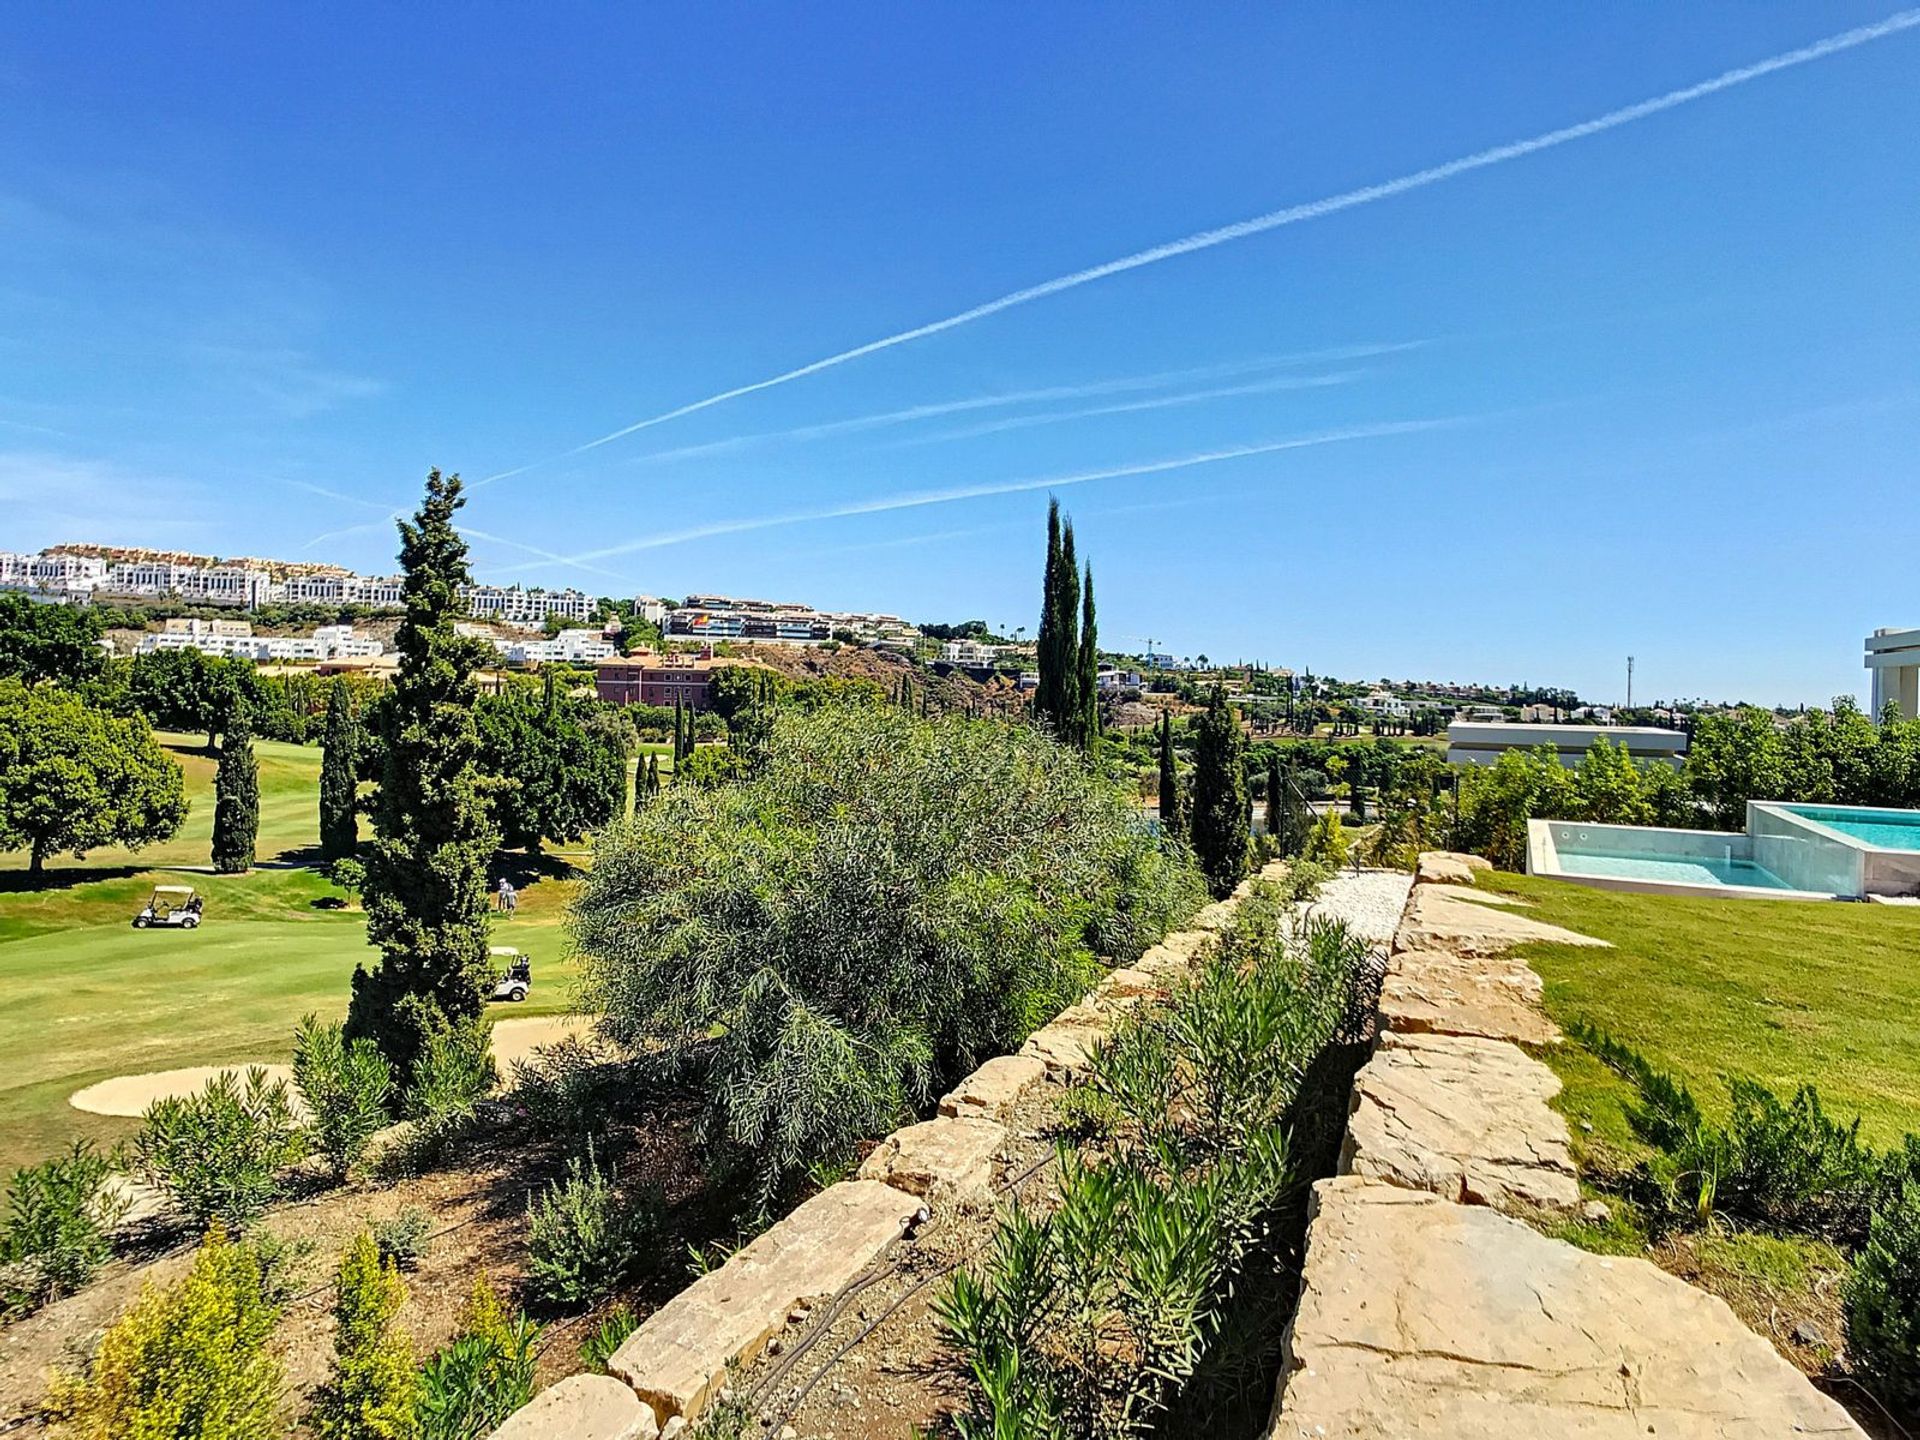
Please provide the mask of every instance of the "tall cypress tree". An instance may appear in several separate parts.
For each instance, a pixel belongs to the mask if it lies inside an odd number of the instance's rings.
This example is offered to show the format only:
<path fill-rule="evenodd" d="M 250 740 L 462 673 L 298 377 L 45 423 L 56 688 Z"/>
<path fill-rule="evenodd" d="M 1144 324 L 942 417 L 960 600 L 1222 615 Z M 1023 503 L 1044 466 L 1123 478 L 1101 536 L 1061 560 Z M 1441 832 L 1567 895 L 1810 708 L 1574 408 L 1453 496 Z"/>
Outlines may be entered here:
<path fill-rule="evenodd" d="M 1043 581 L 1043 601 L 1036 643 L 1038 683 L 1034 698 L 1036 717 L 1047 724 L 1055 723 L 1060 712 L 1061 681 L 1060 622 L 1058 605 L 1061 540 L 1061 517 L 1057 499 L 1049 498 L 1047 548 Z"/>
<path fill-rule="evenodd" d="M 1244 740 L 1221 686 L 1213 686 L 1207 710 L 1196 726 L 1195 760 L 1190 827 L 1193 849 L 1216 899 L 1227 898 L 1247 872 L 1249 808 L 1244 758 Z"/>
<path fill-rule="evenodd" d="M 358 847 L 357 802 L 357 769 L 359 749 L 359 723 L 346 681 L 337 678 L 330 687 L 323 736 L 323 758 L 319 786 L 319 834 L 322 859 L 332 861 L 352 856 Z"/>
<path fill-rule="evenodd" d="M 1183 837 L 1186 829 L 1184 809 L 1179 787 L 1178 775 L 1173 742 L 1171 713 L 1163 709 L 1159 729 L 1159 780 L 1158 787 L 1160 818 L 1163 833 L 1175 838 Z"/>
<path fill-rule="evenodd" d="M 1079 676 L 1079 618 L 1081 590 L 1073 527 L 1069 520 L 1063 523 L 1056 596 L 1058 648 L 1058 709 L 1052 718 L 1056 734 L 1064 741 L 1076 743 L 1082 721 Z"/>
<path fill-rule="evenodd" d="M 1077 723 L 1074 728 L 1075 742 L 1090 754 L 1097 751 L 1100 738 L 1097 631 L 1092 573 L 1090 563 L 1085 571 L 1076 673 L 1077 685 Z"/>
<path fill-rule="evenodd" d="M 258 769 L 253 749 L 250 720 L 245 705 L 235 704 L 224 727 L 215 779 L 215 809 L 210 857 L 215 871 L 222 874 L 242 874 L 253 866 L 259 814 Z"/>
<path fill-rule="evenodd" d="M 356 968 L 347 1023 L 348 1038 L 372 1037 L 405 1081 L 432 1035 L 448 1027 L 473 1023 L 481 1013 L 491 978 L 488 956 L 487 870 L 496 845 L 480 772 L 474 672 L 485 658 L 480 643 L 454 631 L 461 609 L 457 588 L 471 581 L 466 548 L 453 519 L 464 502 L 459 477 L 429 471 L 423 504 L 412 520 L 399 522 L 406 613 L 395 640 L 400 662 L 392 689 L 380 711 L 384 754 L 363 898 L 368 916 L 368 938 L 383 954 L 374 969 Z"/>
<path fill-rule="evenodd" d="M 1266 829 L 1271 840 L 1278 845 L 1285 821 L 1283 785 L 1278 750 L 1269 750 L 1266 775 L 1267 794 L 1266 813 Z"/>

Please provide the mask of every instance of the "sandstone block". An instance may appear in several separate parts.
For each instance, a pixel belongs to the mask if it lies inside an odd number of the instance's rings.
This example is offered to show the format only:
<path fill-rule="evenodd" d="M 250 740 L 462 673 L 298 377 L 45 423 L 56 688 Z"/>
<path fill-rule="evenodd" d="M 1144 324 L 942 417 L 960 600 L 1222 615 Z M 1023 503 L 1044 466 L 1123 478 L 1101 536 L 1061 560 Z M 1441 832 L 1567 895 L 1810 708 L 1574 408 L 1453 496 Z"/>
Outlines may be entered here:
<path fill-rule="evenodd" d="M 1451 885 L 1415 885 L 1393 943 L 1393 951 L 1436 950 L 1458 955 L 1498 955 L 1522 943 L 1541 942 L 1606 948 L 1609 943 L 1527 917 L 1503 898 Z"/>
<path fill-rule="evenodd" d="M 1006 1128 L 987 1118 L 941 1118 L 893 1131 L 866 1159 L 858 1172 L 859 1179 L 878 1181 L 916 1196 L 927 1197 L 937 1192 L 976 1195 L 991 1189 L 994 1157 L 1007 1138 Z"/>
<path fill-rule="evenodd" d="M 1553 1072 L 1509 1043 L 1472 1037 L 1389 1033 L 1355 1081 L 1342 1170 L 1471 1204 L 1576 1209 L 1580 1198 L 1564 1119 L 1546 1104 L 1561 1088 Z"/>
<path fill-rule="evenodd" d="M 653 1410 L 636 1396 L 626 1384 L 607 1375 L 581 1374 L 565 1378 L 537 1395 L 491 1434 L 490 1440 L 624 1440 L 653 1440 L 660 1434 Z"/>
<path fill-rule="evenodd" d="M 1434 1196 L 1343 1177 L 1317 1184 L 1299 1309 L 1289 1333 L 1270 1440 L 1454 1440 L 1475 1435 L 1537 1440 L 1774 1440 L 1788 1436 L 1863 1437 L 1839 1404 L 1821 1394 L 1765 1341 L 1745 1328 L 1728 1307 L 1645 1261 L 1585 1253 L 1486 1209 L 1450 1204 Z"/>
<path fill-rule="evenodd" d="M 696 1419 L 725 1380 L 728 1364 L 752 1361 L 799 1302 L 834 1293 L 873 1262 L 890 1243 L 902 1235 L 919 1204 L 894 1187 L 867 1179 L 840 1182 L 815 1196 L 655 1312 L 617 1351 L 608 1367 L 663 1419 L 681 1415 Z"/>
<path fill-rule="evenodd" d="M 1045 1079 L 1046 1065 L 1035 1056 L 1021 1054 L 997 1057 L 985 1062 L 939 1102 L 938 1113 L 944 1116 L 974 1115 L 996 1120 L 1033 1085 Z"/>
<path fill-rule="evenodd" d="M 1460 957 L 1434 951 L 1406 951 L 1395 957 L 1383 982 L 1378 1011 L 1385 1026 L 1395 1032 L 1478 1036 L 1534 1045 L 1557 1043 L 1561 1034 L 1541 1009 L 1542 986 L 1539 978 L 1524 962 L 1496 957 Z"/>
<path fill-rule="evenodd" d="M 1064 1079 L 1085 1069 L 1091 1053 L 1105 1037 L 1104 1028 L 1057 1021 L 1033 1033 L 1023 1046 L 1019 1054 L 1042 1062 L 1049 1076 Z"/>

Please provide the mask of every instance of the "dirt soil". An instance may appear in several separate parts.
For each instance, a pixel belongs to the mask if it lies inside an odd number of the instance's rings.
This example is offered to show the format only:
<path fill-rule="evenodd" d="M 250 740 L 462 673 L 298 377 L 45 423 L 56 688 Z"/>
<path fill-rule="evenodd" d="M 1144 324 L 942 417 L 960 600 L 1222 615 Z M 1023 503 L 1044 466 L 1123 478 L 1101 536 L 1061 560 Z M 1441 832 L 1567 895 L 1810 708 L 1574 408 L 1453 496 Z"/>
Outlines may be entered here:
<path fill-rule="evenodd" d="M 944 1433 L 946 1418 L 968 1405 L 967 1382 L 934 1310 L 950 1272 L 983 1253 L 992 1238 L 999 1210 L 1011 1193 L 1027 1206 L 1044 1205 L 1052 1194 L 1053 1142 L 1049 1136 L 1064 1089 L 1053 1083 L 1034 1085 L 1005 1118 L 1010 1140 L 996 1157 L 993 1198 L 944 1203 L 934 1196 L 933 1215 L 908 1238 L 889 1248 L 870 1284 L 857 1281 L 840 1306 L 828 1301 L 798 1312 L 758 1361 L 735 1376 L 731 1389 L 774 1433 L 785 1423 L 807 1440 L 908 1440 L 920 1433 Z"/>
<path fill-rule="evenodd" d="M 290 1415 L 304 1409 L 310 1391 L 326 1377 L 333 1351 L 332 1276 L 342 1252 L 360 1231 L 414 1206 L 428 1215 L 432 1236 L 416 1268 L 404 1276 L 409 1296 L 399 1318 L 422 1357 L 447 1343 L 477 1276 L 483 1271 L 510 1306 L 518 1304 L 526 1270 L 526 1204 L 561 1168 L 557 1155 L 534 1144 L 505 1103 L 496 1103 L 475 1138 L 429 1171 L 323 1191 L 274 1209 L 257 1228 L 304 1250 L 291 1272 L 296 1295 L 282 1319 L 273 1344 L 285 1368 L 285 1398 Z M 124 1252 L 93 1285 L 0 1330 L 0 1433 L 42 1434 L 37 1418 L 51 1370 L 80 1370 L 100 1333 L 136 1299 L 143 1285 L 172 1283 L 192 1265 L 192 1244 L 180 1232 L 148 1230 L 131 1234 Z M 700 1173 L 690 1105 L 669 1099 L 622 1118 L 619 1172 L 623 1188 L 658 1185 L 671 1213 L 700 1211 Z M 682 1242 L 706 1239 L 697 1214 L 688 1215 L 694 1232 L 663 1237 L 667 1263 L 648 1281 L 587 1314 L 565 1317 L 534 1315 L 545 1324 L 538 1375 L 541 1388 L 580 1369 L 579 1346 L 603 1313 L 622 1302 L 642 1318 L 685 1282 Z"/>

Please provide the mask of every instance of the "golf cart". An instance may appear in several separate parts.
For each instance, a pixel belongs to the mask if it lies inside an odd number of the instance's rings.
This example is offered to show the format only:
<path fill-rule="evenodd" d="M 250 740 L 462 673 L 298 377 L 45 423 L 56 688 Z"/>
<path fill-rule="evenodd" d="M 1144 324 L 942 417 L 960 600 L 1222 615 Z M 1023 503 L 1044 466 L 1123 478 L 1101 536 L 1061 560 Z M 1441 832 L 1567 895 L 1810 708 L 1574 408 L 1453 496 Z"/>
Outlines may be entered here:
<path fill-rule="evenodd" d="M 489 954 L 493 959 L 506 961 L 503 970 L 497 977 L 490 999 L 496 1001 L 520 1002 L 526 1000 L 531 988 L 530 961 L 518 949 L 511 947 L 490 947 Z"/>
<path fill-rule="evenodd" d="M 131 922 L 135 928 L 147 928 L 155 926 L 194 929 L 201 923 L 203 902 L 191 886 L 160 885 L 155 887 L 145 906 Z"/>

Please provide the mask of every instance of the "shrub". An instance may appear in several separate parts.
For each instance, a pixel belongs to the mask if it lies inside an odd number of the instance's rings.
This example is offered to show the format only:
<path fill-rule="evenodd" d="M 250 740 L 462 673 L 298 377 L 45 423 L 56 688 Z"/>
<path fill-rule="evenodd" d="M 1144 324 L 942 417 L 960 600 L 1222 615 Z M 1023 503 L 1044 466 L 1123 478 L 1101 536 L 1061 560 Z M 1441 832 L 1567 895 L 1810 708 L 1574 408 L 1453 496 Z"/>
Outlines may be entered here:
<path fill-rule="evenodd" d="M 0 1262 L 16 1269 L 17 1280 L 0 1297 L 0 1306 L 8 1309 L 35 1306 L 83 1287 L 111 1254 L 111 1232 L 126 1212 L 127 1199 L 108 1187 L 113 1161 L 84 1141 L 75 1141 L 68 1154 L 16 1171 L 9 1184 L 7 1228 L 0 1240 Z"/>
<path fill-rule="evenodd" d="M 430 1238 L 432 1223 L 426 1212 L 417 1206 L 408 1206 L 393 1217 L 374 1226 L 371 1231 L 382 1263 L 390 1263 L 403 1272 L 414 1270 L 425 1252 Z"/>
<path fill-rule="evenodd" d="M 570 1153 L 581 1153 L 602 1136 L 616 1069 L 605 1048 L 569 1034 L 557 1042 L 539 1048 L 531 1059 L 514 1062 L 511 1098 L 527 1122 L 528 1133 L 537 1140 L 556 1142 Z"/>
<path fill-rule="evenodd" d="M 818 1161 L 841 1159 L 861 1137 L 881 1132 L 987 1057 L 1007 1050 L 1086 989 L 1103 958 L 1132 959 L 1199 903 L 1200 881 L 1190 861 L 1147 832 L 1129 790 L 1035 730 L 954 716 L 930 721 L 894 707 L 861 706 L 779 714 L 762 763 L 747 780 L 714 789 L 675 785 L 602 838 L 573 922 L 584 965 L 584 1005 L 603 1013 L 613 1040 L 699 1058 L 708 1138 L 754 1157 L 754 1199 L 764 1206 Z"/>
<path fill-rule="evenodd" d="M 392 1069 L 371 1039 L 344 1040 L 343 1026 L 322 1024 L 311 1013 L 302 1021 L 296 1034 L 293 1075 L 310 1115 L 309 1127 L 316 1149 L 330 1161 L 338 1178 L 344 1181 L 359 1169 L 371 1139 L 387 1122 L 386 1104 L 393 1087 Z"/>
<path fill-rule="evenodd" d="M 420 1381 L 408 1335 L 394 1323 L 407 1295 L 395 1266 L 381 1257 L 373 1233 L 362 1232 L 343 1255 L 338 1274 L 335 1305 L 335 1352 L 330 1380 L 320 1393 L 309 1420 L 321 1440 L 411 1440 Z"/>
<path fill-rule="evenodd" d="M 1347 863 L 1350 856 L 1351 843 L 1346 834 L 1338 810 L 1331 807 L 1321 814 L 1310 830 L 1303 854 L 1306 859 L 1326 866 L 1331 871 L 1336 871 Z"/>
<path fill-rule="evenodd" d="M 523 1314 L 508 1318 L 484 1273 L 477 1280 L 452 1343 L 430 1359 L 421 1372 L 417 1415 L 419 1440 L 481 1440 L 533 1398 L 539 1329 Z"/>
<path fill-rule="evenodd" d="M 608 1313 L 590 1333 L 580 1348 L 580 1358 L 586 1369 L 593 1372 L 605 1373 L 612 1357 L 638 1327 L 640 1321 L 628 1307 L 621 1305 Z"/>
<path fill-rule="evenodd" d="M 147 1109 L 144 1126 L 132 1145 L 135 1164 L 148 1181 L 164 1191 L 175 1206 L 203 1228 L 217 1221 L 242 1230 L 279 1195 L 281 1173 L 305 1153 L 304 1138 L 291 1113 L 285 1081 L 270 1080 L 262 1068 L 249 1069 L 244 1082 L 232 1071 L 221 1072 L 196 1096 L 161 1098 Z"/>
<path fill-rule="evenodd" d="M 277 1402 L 281 1378 L 280 1365 L 265 1349 L 280 1310 L 267 1288 L 264 1262 L 251 1248 L 228 1240 L 222 1226 L 215 1222 L 186 1277 L 171 1287 L 146 1286 L 133 1306 L 104 1334 L 86 1379 L 56 1378 L 51 1404 L 78 1440 L 167 1440 L 188 1435 L 213 1440 L 267 1440 L 285 1433 Z"/>
<path fill-rule="evenodd" d="M 1920 1184 L 1909 1180 L 1872 1218 L 1865 1246 L 1856 1258 L 1845 1294 L 1847 1351 L 1853 1367 L 1888 1407 L 1909 1413 L 1920 1412 Z"/>
<path fill-rule="evenodd" d="M 644 1246 L 656 1238 L 662 1211 L 658 1196 L 649 1192 L 630 1203 L 617 1192 L 612 1173 L 601 1169 L 590 1148 L 585 1158 L 571 1158 L 566 1181 L 551 1184 L 528 1208 L 528 1289 L 542 1303 L 566 1306 L 589 1305 L 609 1295 L 638 1269 Z"/>
<path fill-rule="evenodd" d="M 1338 1033 L 1352 1009 L 1368 947 L 1339 924 L 1313 924 L 1290 936 L 1280 893 L 1259 883 L 1193 978 L 1165 1003 L 1134 1012 L 1092 1058 L 1086 1111 L 1107 1134 L 1106 1160 L 1093 1164 L 1063 1150 L 1057 1208 L 1042 1217 L 1016 1208 L 1002 1221 L 978 1276 L 961 1271 L 937 1306 L 980 1387 L 977 1403 L 956 1425 L 967 1440 L 1020 1435 L 1058 1440 L 1143 1434 L 1210 1351 L 1236 1278 L 1291 1181 L 1284 1121 L 1315 1058 Z"/>
<path fill-rule="evenodd" d="M 436 1149 L 458 1137 L 472 1123 L 478 1104 L 497 1080 L 487 1028 L 476 1022 L 445 1025 L 434 1031 L 425 1044 L 404 1097 L 404 1114 L 415 1123 L 419 1143 L 428 1150 Z"/>

